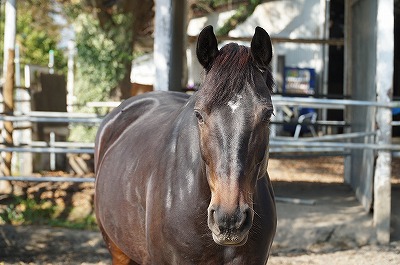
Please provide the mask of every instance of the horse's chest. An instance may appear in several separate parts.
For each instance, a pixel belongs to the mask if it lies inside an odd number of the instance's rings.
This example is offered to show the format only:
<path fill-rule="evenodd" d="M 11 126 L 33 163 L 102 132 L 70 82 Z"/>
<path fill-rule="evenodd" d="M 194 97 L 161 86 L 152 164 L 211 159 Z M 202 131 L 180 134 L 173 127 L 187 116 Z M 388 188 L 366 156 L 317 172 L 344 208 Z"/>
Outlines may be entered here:
<path fill-rule="evenodd" d="M 164 247 L 164 255 L 163 259 L 157 260 L 161 263 L 168 264 L 185 264 L 208 265 L 213 265 L 217 264 L 226 265 L 232 265 L 255 264 L 262 264 L 260 263 L 256 263 L 247 255 L 234 247 L 222 247 L 218 245 L 214 245 L 210 241 L 208 246 L 200 248 L 194 245 L 190 246 L 186 249 L 170 247 Z"/>
<path fill-rule="evenodd" d="M 249 255 L 250 251 L 245 249 L 245 247 L 224 247 L 217 244 L 213 241 L 211 233 L 207 227 L 207 223 L 206 218 L 202 219 L 194 219 L 189 222 L 188 220 L 182 222 L 176 221 L 164 225 L 163 236 L 163 240 L 158 240 L 159 245 L 155 246 L 155 249 L 162 250 L 162 257 L 157 257 L 158 261 L 165 264 L 188 264 L 205 265 L 224 264 L 229 265 L 257 264 L 259 263 L 252 263 L 251 258 Z M 154 253 L 160 253 L 158 250 Z"/>

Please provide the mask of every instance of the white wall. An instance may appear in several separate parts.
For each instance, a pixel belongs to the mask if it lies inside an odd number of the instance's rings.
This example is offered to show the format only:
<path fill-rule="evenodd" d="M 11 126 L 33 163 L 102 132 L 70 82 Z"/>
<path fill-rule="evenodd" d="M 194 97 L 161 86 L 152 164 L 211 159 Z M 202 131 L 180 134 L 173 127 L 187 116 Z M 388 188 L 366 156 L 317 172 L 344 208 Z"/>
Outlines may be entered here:
<path fill-rule="evenodd" d="M 273 1 L 259 5 L 251 16 L 243 23 L 239 25 L 233 30 L 229 32 L 229 36 L 234 37 L 253 37 L 255 26 L 261 26 L 269 33 L 271 37 L 298 38 L 313 38 L 317 39 L 323 37 L 323 33 L 325 18 L 323 1 L 319 0 L 297 0 L 289 1 L 281 0 L 279 1 Z M 274 56 L 285 55 L 286 66 L 312 68 L 316 69 L 317 77 L 321 74 L 323 63 L 322 45 L 312 44 L 274 43 Z M 222 14 L 211 14 L 207 17 L 195 19 L 189 23 L 188 34 L 193 36 L 198 34 L 203 27 L 210 24 L 213 25 L 215 30 L 222 25 L 234 11 L 230 11 Z M 199 72 L 201 69 L 197 63 L 195 56 L 195 43 L 192 43 L 188 54 L 192 56 L 192 66 L 189 70 L 189 81 L 196 83 L 201 82 L 201 76 Z"/>
<path fill-rule="evenodd" d="M 236 11 L 227 11 L 229 12 L 216 13 L 212 13 L 207 16 L 193 19 L 189 23 L 187 32 L 188 36 L 198 36 L 201 31 L 205 26 L 210 25 L 214 26 L 214 31 L 223 26 L 226 20 L 230 18 Z M 196 42 L 192 42 L 188 44 L 186 53 L 188 62 L 188 85 L 189 87 L 200 83 L 201 81 L 203 68 L 198 61 L 196 55 Z"/>

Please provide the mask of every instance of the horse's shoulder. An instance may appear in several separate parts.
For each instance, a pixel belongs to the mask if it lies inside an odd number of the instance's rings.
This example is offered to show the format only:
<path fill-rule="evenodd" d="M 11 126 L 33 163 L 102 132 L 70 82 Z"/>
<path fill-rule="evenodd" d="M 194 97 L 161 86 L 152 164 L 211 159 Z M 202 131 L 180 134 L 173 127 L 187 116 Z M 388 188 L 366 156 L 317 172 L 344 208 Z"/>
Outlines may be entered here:
<path fill-rule="evenodd" d="M 157 101 L 161 104 L 165 105 L 174 104 L 182 104 L 186 102 L 189 98 L 191 96 L 185 93 L 170 91 L 155 91 L 147 93 L 137 96 L 133 97 L 127 100 L 132 102 L 144 100 L 153 100 Z"/>
<path fill-rule="evenodd" d="M 113 127 L 119 123 L 127 124 L 127 122 L 131 123 L 132 122 L 141 116 L 145 114 L 151 114 L 151 112 L 155 112 L 164 110 L 165 108 L 174 109 L 178 108 L 187 102 L 189 95 L 183 93 L 175 92 L 159 91 L 147 93 L 124 100 L 122 103 L 105 117 L 100 127 L 101 128 L 108 124 L 113 123 Z"/>

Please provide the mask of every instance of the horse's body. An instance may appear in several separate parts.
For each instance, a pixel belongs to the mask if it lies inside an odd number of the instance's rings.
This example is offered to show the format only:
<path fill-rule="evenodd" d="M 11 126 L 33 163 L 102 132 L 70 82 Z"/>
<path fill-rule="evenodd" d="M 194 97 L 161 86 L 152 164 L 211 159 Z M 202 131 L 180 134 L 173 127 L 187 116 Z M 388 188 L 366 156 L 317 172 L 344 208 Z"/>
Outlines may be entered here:
<path fill-rule="evenodd" d="M 212 116 L 203 105 L 201 91 L 191 97 L 181 93 L 165 92 L 153 92 L 135 97 L 125 101 L 105 118 L 97 134 L 95 159 L 96 165 L 96 214 L 100 228 L 113 258 L 113 264 L 266 264 L 275 231 L 276 217 L 272 187 L 266 169 L 267 160 L 268 128 L 259 126 L 249 133 L 245 130 L 239 134 L 239 128 L 245 128 L 256 122 L 250 122 L 251 117 L 257 116 L 247 109 L 241 108 L 241 104 L 260 106 L 255 104 L 254 93 L 249 87 L 235 94 L 236 100 L 227 102 L 221 116 Z M 234 132 L 226 133 L 220 125 L 212 125 L 218 133 L 208 131 L 211 121 L 226 118 L 236 112 L 238 116 L 228 127 Z M 212 151 L 220 142 L 224 151 Z M 254 145 L 259 140 L 262 150 Z M 235 150 L 239 151 L 238 155 L 230 155 Z M 223 135 L 229 135 L 226 141 Z"/>

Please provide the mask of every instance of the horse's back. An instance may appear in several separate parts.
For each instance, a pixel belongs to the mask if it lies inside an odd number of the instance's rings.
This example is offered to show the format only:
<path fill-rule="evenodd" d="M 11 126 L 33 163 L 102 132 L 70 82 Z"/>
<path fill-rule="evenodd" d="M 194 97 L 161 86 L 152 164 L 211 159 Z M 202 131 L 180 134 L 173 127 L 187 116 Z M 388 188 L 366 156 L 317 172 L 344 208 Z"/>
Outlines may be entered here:
<path fill-rule="evenodd" d="M 134 126 L 140 124 L 139 126 L 157 126 L 156 121 L 173 112 L 180 108 L 187 101 L 189 96 L 187 94 L 176 92 L 160 92 L 152 92 L 140 95 L 141 96 L 132 97 L 124 101 L 116 108 L 106 116 L 100 125 L 96 138 L 95 162 L 96 166 L 100 163 L 101 158 L 106 150 L 121 137 L 122 134 Z M 148 120 L 154 120 L 152 122 Z"/>

